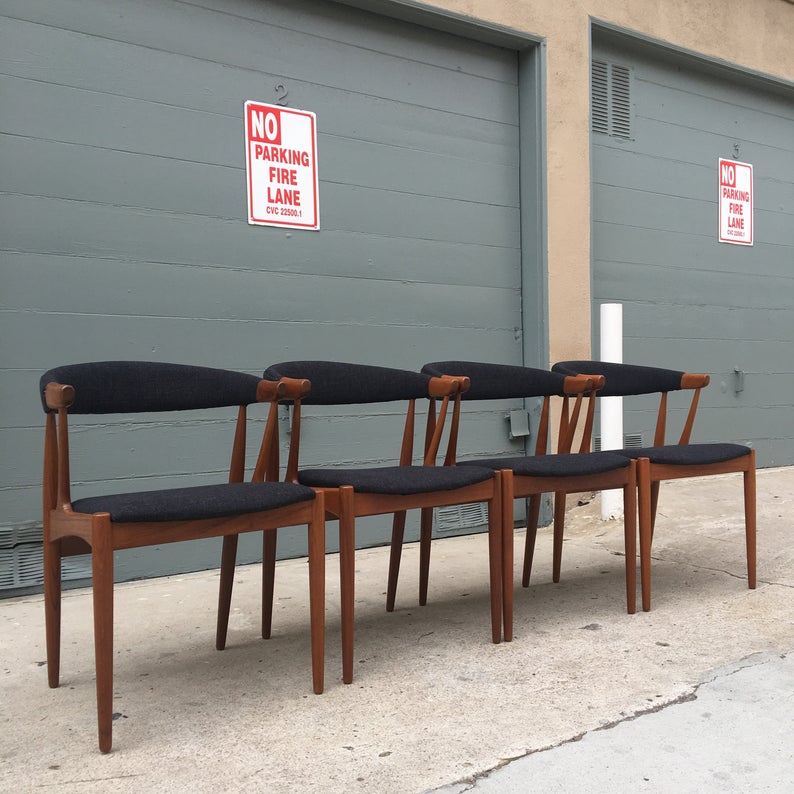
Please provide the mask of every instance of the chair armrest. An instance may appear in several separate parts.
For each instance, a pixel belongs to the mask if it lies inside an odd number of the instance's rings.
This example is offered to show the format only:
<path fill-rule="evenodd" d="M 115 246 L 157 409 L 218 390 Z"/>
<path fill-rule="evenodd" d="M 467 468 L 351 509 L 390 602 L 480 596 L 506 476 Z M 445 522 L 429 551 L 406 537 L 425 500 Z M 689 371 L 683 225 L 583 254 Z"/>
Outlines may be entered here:
<path fill-rule="evenodd" d="M 469 376 L 459 376 L 443 375 L 439 376 L 431 377 L 428 386 L 428 396 L 432 398 L 440 398 L 462 394 L 470 388 L 471 382 Z"/>
<path fill-rule="evenodd" d="M 706 374 L 684 373 L 681 378 L 681 389 L 696 389 L 706 387 L 710 382 L 710 376 Z"/>
<path fill-rule="evenodd" d="M 277 381 L 263 380 L 260 381 L 257 388 L 257 402 L 271 402 L 283 400 L 293 400 L 300 399 L 308 395 L 311 389 L 310 380 L 289 378 L 284 377 Z"/>
<path fill-rule="evenodd" d="M 605 383 L 605 379 L 604 375 L 586 374 L 566 376 L 563 385 L 563 390 L 565 395 L 574 395 L 597 391 L 603 388 Z"/>
<path fill-rule="evenodd" d="M 45 389 L 45 401 L 48 408 L 54 410 L 70 407 L 73 403 L 75 398 L 75 391 L 73 386 L 54 382 L 49 382 Z"/>

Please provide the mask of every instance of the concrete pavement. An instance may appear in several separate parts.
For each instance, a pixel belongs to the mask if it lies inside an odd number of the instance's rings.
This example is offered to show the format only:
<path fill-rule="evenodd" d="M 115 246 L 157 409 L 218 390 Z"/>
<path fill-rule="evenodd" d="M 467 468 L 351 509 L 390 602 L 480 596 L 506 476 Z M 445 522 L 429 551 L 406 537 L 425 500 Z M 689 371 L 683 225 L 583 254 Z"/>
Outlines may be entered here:
<path fill-rule="evenodd" d="M 259 639 L 259 565 L 238 569 L 227 651 L 213 650 L 217 571 L 117 586 L 114 751 L 105 757 L 97 752 L 90 597 L 86 591 L 71 591 L 64 599 L 61 687 L 47 689 L 41 596 L 0 601 L 0 791 L 115 792 L 441 792 L 788 791 L 794 789 L 794 762 L 791 757 L 794 629 L 794 468 L 758 472 L 759 583 L 756 591 L 746 589 L 740 479 L 734 475 L 663 484 L 654 547 L 653 611 L 625 614 L 621 523 L 599 521 L 598 499 L 569 510 L 561 583 L 551 584 L 551 531 L 540 530 L 532 586 L 516 589 L 515 641 L 490 644 L 485 537 L 446 538 L 434 543 L 428 606 L 417 607 L 418 548 L 406 546 L 395 613 L 384 612 L 387 549 L 371 549 L 357 553 L 356 669 L 353 685 L 342 685 L 336 557 L 328 557 L 326 692 L 311 695 L 306 562 L 298 559 L 278 564 L 273 639 Z M 517 561 L 524 534 L 516 533 Z"/>

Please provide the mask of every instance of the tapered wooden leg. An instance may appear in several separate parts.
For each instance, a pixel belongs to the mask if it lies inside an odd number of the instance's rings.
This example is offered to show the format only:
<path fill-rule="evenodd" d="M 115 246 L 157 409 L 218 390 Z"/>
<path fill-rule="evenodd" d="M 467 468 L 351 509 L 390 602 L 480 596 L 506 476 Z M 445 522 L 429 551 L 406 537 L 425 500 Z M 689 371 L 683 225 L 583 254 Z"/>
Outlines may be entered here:
<path fill-rule="evenodd" d="M 57 688 L 59 683 L 61 620 L 61 541 L 47 541 L 46 532 L 43 547 L 45 623 L 47 662 L 48 683 L 51 688 Z"/>
<path fill-rule="evenodd" d="M 636 462 L 631 460 L 630 467 L 629 481 L 624 487 L 624 535 L 626 579 L 627 612 L 633 615 L 636 611 L 636 538 L 637 534 L 636 519 Z"/>
<path fill-rule="evenodd" d="M 313 518 L 308 529 L 308 555 L 309 577 L 310 614 L 313 690 L 315 694 L 322 694 L 324 687 L 324 656 L 325 622 L 325 514 L 323 496 L 320 492 L 316 497 Z"/>
<path fill-rule="evenodd" d="M 513 584 L 514 554 L 514 501 L 513 474 L 511 470 L 501 471 L 501 496 L 502 552 L 502 602 L 504 633 L 504 640 L 510 642 L 513 638 L 514 589 Z"/>
<path fill-rule="evenodd" d="M 522 577 L 522 587 L 528 587 L 530 579 L 533 562 L 538 525 L 542 494 L 533 494 L 529 498 L 525 544 Z"/>
<path fill-rule="evenodd" d="M 659 480 L 651 483 L 650 489 L 651 499 L 650 503 L 651 517 L 650 531 L 652 540 L 655 527 L 661 482 Z"/>
<path fill-rule="evenodd" d="M 751 450 L 750 468 L 743 474 L 745 519 L 748 586 L 751 590 L 756 588 L 756 482 L 755 451 Z"/>
<path fill-rule="evenodd" d="M 238 535 L 228 535 L 223 538 L 220 573 L 218 609 L 216 632 L 216 650 L 223 650 L 226 644 L 234 575 L 238 542 Z"/>
<path fill-rule="evenodd" d="M 106 753 L 110 751 L 112 744 L 113 651 L 113 592 L 114 570 L 112 532 L 109 516 L 104 514 L 93 517 L 92 536 L 92 570 L 94 629 L 98 729 L 98 742 L 100 751 Z"/>
<path fill-rule="evenodd" d="M 492 641 L 495 645 L 501 642 L 503 618 L 503 588 L 504 548 L 504 527 L 502 517 L 502 493 L 501 472 L 497 471 L 494 476 L 494 496 L 488 504 L 489 548 L 489 571 Z"/>
<path fill-rule="evenodd" d="M 427 603 L 432 533 L 433 508 L 424 508 L 421 510 L 420 529 L 420 564 L 419 587 L 419 604 L 423 606 Z"/>
<path fill-rule="evenodd" d="M 564 526 L 566 503 L 566 496 L 565 492 L 556 492 L 554 496 L 554 517 L 553 540 L 553 582 L 558 583 L 560 579 Z"/>
<path fill-rule="evenodd" d="M 340 514 L 339 521 L 341 608 L 342 657 L 343 665 L 343 682 L 348 684 L 353 682 L 354 629 L 355 567 L 355 516 L 354 491 L 352 487 L 345 486 L 339 489 Z"/>
<path fill-rule="evenodd" d="M 394 610 L 401 559 L 401 555 L 404 537 L 404 531 L 406 519 L 406 511 L 401 511 L 394 514 L 393 521 L 389 566 L 387 589 L 387 597 L 386 608 L 389 613 Z"/>
<path fill-rule="evenodd" d="M 646 458 L 638 458 L 637 463 L 637 479 L 639 523 L 642 606 L 644 611 L 649 611 L 651 607 L 651 561 L 652 523 L 650 467 L 650 461 Z"/>
<path fill-rule="evenodd" d="M 274 593 L 275 570 L 278 529 L 264 530 L 263 537 L 262 589 L 262 624 L 261 629 L 263 638 L 267 639 L 271 638 Z"/>

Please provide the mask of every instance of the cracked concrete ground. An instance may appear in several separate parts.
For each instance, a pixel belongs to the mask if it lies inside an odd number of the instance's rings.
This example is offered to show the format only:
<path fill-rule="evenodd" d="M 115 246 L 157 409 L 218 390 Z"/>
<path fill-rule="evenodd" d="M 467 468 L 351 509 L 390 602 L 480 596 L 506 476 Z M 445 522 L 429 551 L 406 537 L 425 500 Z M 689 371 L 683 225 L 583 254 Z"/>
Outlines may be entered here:
<path fill-rule="evenodd" d="M 387 550 L 373 549 L 357 553 L 356 677 L 351 687 L 341 684 L 336 558 L 328 559 L 326 690 L 322 696 L 311 695 L 305 560 L 279 563 L 272 640 L 258 640 L 258 565 L 241 568 L 237 575 L 227 651 L 213 650 L 217 571 L 121 585 L 117 589 L 114 752 L 104 757 L 96 750 L 90 598 L 85 591 L 69 592 L 64 601 L 61 688 L 47 689 L 40 596 L 0 602 L 1 675 L 0 680 L 0 790 L 77 792 L 226 791 L 306 792 L 621 791 L 790 791 L 794 785 L 794 761 L 791 756 L 794 628 L 793 467 L 758 472 L 758 589 L 746 589 L 740 477 L 731 476 L 663 484 L 654 547 L 652 612 L 625 614 L 621 523 L 600 521 L 598 500 L 569 510 L 561 583 L 550 583 L 551 532 L 539 532 L 532 585 L 516 589 L 515 641 L 495 646 L 490 643 L 485 537 L 446 538 L 434 544 L 428 607 L 416 607 L 418 548 L 406 546 L 396 611 L 384 613 Z M 524 541 L 516 534 L 517 560 Z"/>

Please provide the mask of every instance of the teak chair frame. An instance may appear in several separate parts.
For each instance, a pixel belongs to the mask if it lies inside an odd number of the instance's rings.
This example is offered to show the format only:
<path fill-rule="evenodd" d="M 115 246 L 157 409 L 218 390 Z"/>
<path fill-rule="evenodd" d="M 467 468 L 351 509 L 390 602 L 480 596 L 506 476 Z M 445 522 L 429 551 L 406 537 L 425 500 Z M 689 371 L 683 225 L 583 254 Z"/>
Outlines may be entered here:
<path fill-rule="evenodd" d="M 505 457 L 502 475 L 511 470 L 512 489 L 503 492 L 503 511 L 507 510 L 507 502 L 517 498 L 529 498 L 522 578 L 522 587 L 528 587 L 532 566 L 542 495 L 554 492 L 553 582 L 560 581 L 566 494 L 591 490 L 623 488 L 626 511 L 624 523 L 626 597 L 627 610 L 630 614 L 636 612 L 636 470 L 634 462 L 606 471 L 577 474 L 522 475 L 509 467 L 516 458 Z M 592 402 L 594 392 L 603 385 L 603 377 L 586 375 L 565 377 L 562 386 L 549 383 L 530 389 L 520 395 L 513 389 L 503 397 L 543 398 L 534 451 L 534 458 L 546 457 L 554 465 L 556 455 L 548 454 L 552 397 L 561 397 L 563 407 L 560 415 L 557 454 L 569 456 L 580 420 L 585 422 L 583 434 L 588 433 L 593 414 L 589 409 L 581 416 L 585 398 Z M 514 534 L 512 520 L 503 538 L 503 616 L 505 641 L 512 640 L 514 603 L 513 582 L 514 554 Z M 448 377 L 479 373 L 487 381 L 487 373 L 516 369 L 534 373 L 541 379 L 551 381 L 551 373 L 528 368 L 460 361 L 456 362 L 441 362 L 425 365 L 423 371 L 434 374 L 446 365 L 454 367 L 456 371 L 443 370 Z M 451 430 L 451 453 L 446 461 L 446 465 L 457 465 L 457 445 L 460 412 L 456 403 Z M 481 459 L 474 458 L 459 465 L 481 465 Z M 480 398 L 475 392 L 471 399 L 497 399 L 496 395 Z M 501 465 L 500 459 L 489 459 L 489 465 Z M 463 399 L 469 399 L 469 394 L 464 394 Z"/>
<path fill-rule="evenodd" d="M 341 594 L 341 620 L 343 683 L 350 684 L 353 679 L 355 574 L 355 521 L 361 517 L 394 514 L 387 602 L 393 608 L 399 568 L 399 555 L 394 551 L 397 546 L 401 548 L 406 510 L 420 508 L 425 516 L 437 507 L 487 501 L 489 517 L 489 563 L 491 634 L 493 643 L 501 642 L 502 608 L 502 541 L 506 519 L 512 527 L 512 500 L 508 516 L 503 515 L 503 490 L 511 491 L 511 482 L 499 471 L 485 481 L 456 489 L 404 494 L 371 493 L 357 490 L 351 485 L 335 487 L 313 487 L 315 491 L 323 495 L 327 518 L 339 521 L 339 555 Z M 438 416 L 428 420 L 422 467 L 435 467 L 450 401 L 468 386 L 468 378 L 428 378 L 426 398 L 434 405 L 440 400 Z M 284 478 L 286 482 L 301 482 L 301 470 L 299 465 L 302 398 L 292 400 L 292 419 L 289 457 Z M 412 467 L 417 398 L 389 398 L 407 402 L 399 460 L 399 467 Z M 264 549 L 263 572 L 263 592 L 264 614 L 271 608 L 275 557 L 275 532 L 271 544 Z M 278 371 L 280 380 L 289 383 L 290 377 L 284 374 L 284 368 L 298 367 L 303 361 L 272 365 L 266 372 L 266 377 L 274 377 Z M 427 567 L 422 567 L 420 602 L 427 603 Z M 371 401 L 350 399 L 347 404 L 358 404 Z M 429 536 L 423 523 L 424 542 L 429 543 Z M 277 455 L 274 445 L 270 454 Z M 343 404 L 331 401 L 322 404 Z M 321 362 L 326 366 L 335 362 Z M 318 392 L 315 388 L 312 401 Z"/>
<path fill-rule="evenodd" d="M 43 397 L 46 409 L 43 486 L 43 540 L 44 594 L 48 683 L 51 688 L 59 687 L 60 671 L 61 602 L 61 559 L 73 555 L 91 553 L 98 738 L 100 752 L 107 753 L 112 748 L 113 698 L 114 552 L 119 550 L 256 531 L 273 526 L 307 525 L 309 538 L 309 567 L 312 675 L 314 693 L 322 693 L 324 684 L 324 640 L 325 522 L 322 493 L 308 501 L 246 514 L 197 520 L 134 522 L 114 522 L 109 512 L 81 513 L 73 511 L 70 482 L 69 411 L 75 400 L 75 388 L 68 383 L 48 382 Z M 247 415 L 247 405 L 239 405 L 230 462 L 229 483 L 244 482 Z M 273 403 L 287 392 L 285 385 L 260 380 L 255 401 Z M 268 460 L 267 448 L 274 443 L 276 430 L 271 422 L 263 436 L 260 460 Z M 266 472 L 259 464 L 251 481 L 261 483 Z"/>
<path fill-rule="evenodd" d="M 661 481 L 741 472 L 743 479 L 746 559 L 747 563 L 748 589 L 756 589 L 756 457 L 754 448 L 745 450 L 734 444 L 739 453 L 733 458 L 711 462 L 666 463 L 654 460 L 640 451 L 627 449 L 615 451 L 630 456 L 637 462 L 637 476 L 642 604 L 644 612 L 651 609 L 651 549 L 655 527 Z M 619 391 L 615 396 L 660 393 L 652 448 L 689 447 L 702 389 L 710 384 L 710 375 L 703 373 L 691 373 L 645 367 L 643 368 L 673 378 L 675 382 L 666 387 L 641 390 Z M 668 394 L 672 390 L 692 392 L 683 426 L 677 441 L 672 445 L 667 444 L 666 439 L 669 421 Z M 561 372 L 573 372 L 585 365 L 594 373 L 598 370 L 619 372 L 621 368 L 640 369 L 634 365 L 594 362 L 561 362 L 553 367 Z M 591 444 L 595 401 L 591 398 L 588 409 L 587 428 L 589 432 L 582 439 L 583 447 Z M 706 450 L 718 444 L 697 443 L 690 446 Z M 608 373 L 604 380 L 608 390 L 610 377 Z"/>

